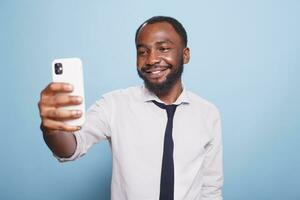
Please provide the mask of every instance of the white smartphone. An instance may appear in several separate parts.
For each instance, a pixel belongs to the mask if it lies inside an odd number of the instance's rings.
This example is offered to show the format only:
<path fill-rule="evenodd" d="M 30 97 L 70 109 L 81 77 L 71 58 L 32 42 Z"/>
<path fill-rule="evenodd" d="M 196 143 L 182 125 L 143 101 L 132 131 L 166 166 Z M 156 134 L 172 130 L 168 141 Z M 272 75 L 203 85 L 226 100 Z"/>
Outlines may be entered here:
<path fill-rule="evenodd" d="M 62 58 L 60 59 L 55 59 L 52 63 L 52 76 L 53 82 L 61 82 L 68 83 L 73 85 L 73 90 L 70 94 L 70 95 L 74 95 L 82 97 L 82 103 L 79 105 L 62 107 L 62 109 L 75 110 L 81 110 L 83 115 L 79 118 L 65 121 L 68 125 L 77 126 L 82 126 L 85 120 L 85 106 L 84 89 L 83 68 L 81 60 L 78 58 Z"/>

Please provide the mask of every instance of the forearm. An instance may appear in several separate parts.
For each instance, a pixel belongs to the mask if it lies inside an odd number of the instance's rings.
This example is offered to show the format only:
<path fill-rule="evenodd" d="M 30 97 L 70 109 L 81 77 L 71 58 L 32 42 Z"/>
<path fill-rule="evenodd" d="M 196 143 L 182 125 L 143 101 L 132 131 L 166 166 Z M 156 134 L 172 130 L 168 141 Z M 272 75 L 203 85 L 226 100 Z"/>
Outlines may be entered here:
<path fill-rule="evenodd" d="M 53 153 L 57 156 L 62 158 L 66 158 L 71 157 L 74 153 L 76 149 L 76 140 L 74 134 L 72 133 L 63 132 L 59 133 L 48 133 L 45 131 L 43 131 L 43 136 L 44 140 Z"/>

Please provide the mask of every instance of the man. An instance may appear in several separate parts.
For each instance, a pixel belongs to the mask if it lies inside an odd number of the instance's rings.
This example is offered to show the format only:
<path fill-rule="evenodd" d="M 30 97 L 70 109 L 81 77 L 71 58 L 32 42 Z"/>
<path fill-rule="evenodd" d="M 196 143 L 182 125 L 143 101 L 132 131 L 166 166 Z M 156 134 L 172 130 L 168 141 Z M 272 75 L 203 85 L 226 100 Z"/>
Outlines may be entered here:
<path fill-rule="evenodd" d="M 137 50 L 137 70 L 139 75 L 144 81 L 144 86 L 135 87 L 111 92 L 106 94 L 87 111 L 85 124 L 81 127 L 74 127 L 64 124 L 64 120 L 77 118 L 81 116 L 81 111 L 63 111 L 56 108 L 67 105 L 76 105 L 81 103 L 81 98 L 68 95 L 72 88 L 69 84 L 51 83 L 42 91 L 39 106 L 42 123 L 42 128 L 45 141 L 56 157 L 61 161 L 73 160 L 85 154 L 92 145 L 107 138 L 112 148 L 113 168 L 111 188 L 111 199 L 116 200 L 169 200 L 173 199 L 180 200 L 218 200 L 222 199 L 221 189 L 223 184 L 221 128 L 219 112 L 215 106 L 193 93 L 186 90 L 182 84 L 181 77 L 183 70 L 183 65 L 189 63 L 190 51 L 187 45 L 187 36 L 184 28 L 175 18 L 160 16 L 155 16 L 146 21 L 137 29 L 135 41 Z"/>

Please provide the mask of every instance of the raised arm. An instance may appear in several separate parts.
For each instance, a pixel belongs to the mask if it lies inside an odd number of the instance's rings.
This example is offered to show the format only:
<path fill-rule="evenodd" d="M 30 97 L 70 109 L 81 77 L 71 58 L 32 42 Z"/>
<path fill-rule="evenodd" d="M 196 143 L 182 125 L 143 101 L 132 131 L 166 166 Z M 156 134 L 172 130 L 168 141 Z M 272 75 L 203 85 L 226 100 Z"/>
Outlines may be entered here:
<path fill-rule="evenodd" d="M 78 110 L 64 110 L 59 108 L 63 106 L 76 105 L 80 104 L 82 100 L 81 97 L 68 95 L 73 89 L 71 85 L 64 83 L 51 83 L 41 92 L 40 99 L 38 104 L 41 120 L 41 128 L 45 142 L 54 154 L 60 157 L 68 157 L 72 156 L 75 151 L 76 147 L 76 140 L 73 132 L 80 130 L 81 127 L 67 125 L 64 121 L 70 119 L 74 119 L 79 118 L 82 114 L 82 112 Z"/>

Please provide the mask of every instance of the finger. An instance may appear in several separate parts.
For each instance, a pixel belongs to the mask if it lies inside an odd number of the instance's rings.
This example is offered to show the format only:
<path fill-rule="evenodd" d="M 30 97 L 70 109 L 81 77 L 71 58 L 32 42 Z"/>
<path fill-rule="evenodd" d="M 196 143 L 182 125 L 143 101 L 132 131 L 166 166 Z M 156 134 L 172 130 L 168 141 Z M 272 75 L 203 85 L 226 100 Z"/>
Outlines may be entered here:
<path fill-rule="evenodd" d="M 42 123 L 42 126 L 48 131 L 59 131 L 72 132 L 80 130 L 81 127 L 79 126 L 72 126 L 68 125 L 63 122 L 57 121 L 50 119 L 44 119 Z"/>
<path fill-rule="evenodd" d="M 75 96 L 62 94 L 57 94 L 53 96 L 48 96 L 44 95 L 44 98 L 41 99 L 39 103 L 40 108 L 43 107 L 49 107 L 53 106 L 57 107 L 66 106 L 77 105 L 81 104 L 83 99 L 79 96 Z"/>
<path fill-rule="evenodd" d="M 46 112 L 46 113 L 43 117 L 52 119 L 57 120 L 62 120 L 75 119 L 81 117 L 82 113 L 82 111 L 78 110 L 74 110 L 58 109 L 51 109 Z"/>
<path fill-rule="evenodd" d="M 78 96 L 66 95 L 55 95 L 55 96 L 51 98 L 51 105 L 56 107 L 67 106 L 74 105 L 78 105 L 82 103 L 82 97 Z"/>
<path fill-rule="evenodd" d="M 75 130 L 72 129 L 68 130 L 64 130 L 50 129 L 45 129 L 47 130 L 44 129 L 45 132 L 49 134 L 53 134 L 51 133 L 55 134 L 66 133 L 73 133 L 81 129 L 81 127 L 79 127 Z"/>
<path fill-rule="evenodd" d="M 43 90 L 41 94 L 49 94 L 56 93 L 60 92 L 58 93 L 66 92 L 66 93 L 74 91 L 73 90 L 73 86 L 71 84 L 67 83 L 51 82 L 53 83 L 51 83 Z"/>
<path fill-rule="evenodd" d="M 41 111 L 43 108 L 52 107 L 71 106 L 74 105 L 80 105 L 82 102 L 82 97 L 78 96 L 66 95 L 61 94 L 57 94 L 53 96 L 51 96 L 43 95 L 42 99 L 39 101 L 38 106 Z"/>

